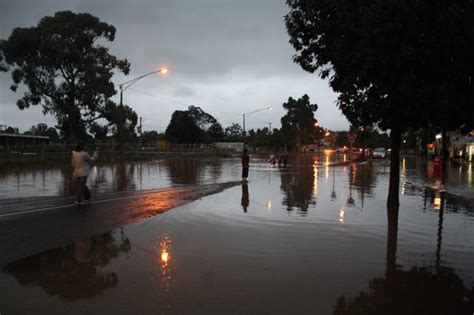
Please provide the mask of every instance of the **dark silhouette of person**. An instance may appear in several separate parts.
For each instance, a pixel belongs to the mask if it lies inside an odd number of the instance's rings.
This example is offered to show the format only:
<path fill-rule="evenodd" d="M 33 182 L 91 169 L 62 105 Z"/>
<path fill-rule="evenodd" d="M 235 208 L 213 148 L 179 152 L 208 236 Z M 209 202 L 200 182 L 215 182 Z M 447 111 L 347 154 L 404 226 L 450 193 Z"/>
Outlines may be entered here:
<path fill-rule="evenodd" d="M 243 153 L 241 157 L 242 167 L 242 182 L 247 182 L 249 167 L 249 157 L 247 149 L 244 149 Z"/>
<path fill-rule="evenodd" d="M 242 192 L 241 205 L 245 214 L 247 211 L 247 209 L 249 205 L 249 197 L 248 186 L 245 182 L 243 185 L 242 183 Z"/>

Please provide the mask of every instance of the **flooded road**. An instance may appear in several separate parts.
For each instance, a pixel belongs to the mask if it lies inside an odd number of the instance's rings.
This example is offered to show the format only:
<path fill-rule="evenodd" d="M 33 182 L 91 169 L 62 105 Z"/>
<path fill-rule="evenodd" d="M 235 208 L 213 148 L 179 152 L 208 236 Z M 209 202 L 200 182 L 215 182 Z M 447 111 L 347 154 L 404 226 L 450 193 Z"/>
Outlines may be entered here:
<path fill-rule="evenodd" d="M 242 313 L 287 314 L 470 314 L 474 311 L 471 289 L 474 285 L 474 186 L 471 165 L 453 168 L 443 177 L 430 163 L 415 159 L 402 159 L 399 214 L 387 213 L 386 198 L 388 188 L 389 166 L 386 161 L 371 161 L 361 164 L 330 166 L 344 161 L 347 157 L 307 155 L 289 159 L 287 167 L 270 165 L 267 160 L 252 157 L 248 184 L 235 186 L 158 215 L 91 238 L 79 239 L 67 246 L 47 250 L 3 265 L 0 275 L 0 313 L 97 314 L 107 313 L 126 314 Z M 214 183 L 240 179 L 239 159 L 202 159 L 166 160 L 95 167 L 91 182 L 95 193 Z M 1 199 L 31 196 L 66 196 L 73 193 L 74 186 L 66 169 L 4 174 L 0 176 Z"/>

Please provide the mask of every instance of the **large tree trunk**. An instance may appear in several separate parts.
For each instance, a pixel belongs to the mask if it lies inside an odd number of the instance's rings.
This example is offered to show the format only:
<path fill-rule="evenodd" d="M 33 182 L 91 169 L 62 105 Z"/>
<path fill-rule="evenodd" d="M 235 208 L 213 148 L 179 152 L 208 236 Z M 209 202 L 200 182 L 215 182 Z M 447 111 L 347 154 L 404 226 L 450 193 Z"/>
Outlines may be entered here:
<path fill-rule="evenodd" d="M 447 173 L 448 168 L 449 156 L 448 146 L 449 142 L 449 137 L 446 132 L 443 128 L 442 133 L 442 140 L 441 161 L 441 175 L 442 185 L 446 184 L 447 180 L 448 172 Z"/>
<path fill-rule="evenodd" d="M 386 278 L 390 278 L 391 274 L 392 276 L 396 270 L 396 259 L 397 249 L 398 227 L 398 214 L 399 206 L 387 206 L 388 231 L 387 236 L 387 241 L 386 264 Z"/>
<path fill-rule="evenodd" d="M 387 201 L 387 206 L 389 209 L 395 207 L 398 209 L 399 203 L 399 199 L 400 163 L 400 145 L 401 133 L 398 128 L 393 128 L 390 135 L 391 139 L 390 169 L 389 189 Z"/>

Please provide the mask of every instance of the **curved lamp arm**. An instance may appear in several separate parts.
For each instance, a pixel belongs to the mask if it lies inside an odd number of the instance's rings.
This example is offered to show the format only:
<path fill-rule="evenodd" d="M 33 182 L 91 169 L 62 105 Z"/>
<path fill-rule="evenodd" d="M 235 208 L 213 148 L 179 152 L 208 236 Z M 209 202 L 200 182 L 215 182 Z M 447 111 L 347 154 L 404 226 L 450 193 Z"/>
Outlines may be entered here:
<path fill-rule="evenodd" d="M 136 82 L 141 79 L 147 76 L 157 73 L 162 73 L 164 74 L 168 72 L 169 71 L 165 68 L 161 68 L 161 69 L 156 70 L 145 74 L 136 78 L 133 79 L 119 84 L 120 92 L 120 105 L 122 105 L 123 96 L 123 92 Z"/>

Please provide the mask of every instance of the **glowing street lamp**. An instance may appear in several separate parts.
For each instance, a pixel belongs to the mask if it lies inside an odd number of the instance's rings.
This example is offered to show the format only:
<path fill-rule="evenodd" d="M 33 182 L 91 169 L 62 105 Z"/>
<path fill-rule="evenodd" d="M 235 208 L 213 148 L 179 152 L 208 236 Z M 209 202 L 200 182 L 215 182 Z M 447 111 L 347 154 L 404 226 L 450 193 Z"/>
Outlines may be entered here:
<path fill-rule="evenodd" d="M 123 104 L 123 92 L 127 89 L 132 85 L 141 79 L 150 75 L 157 73 L 165 74 L 168 73 L 168 68 L 164 67 L 157 70 L 147 73 L 136 78 L 122 83 L 119 85 L 120 91 L 120 105 L 122 108 Z M 140 135 L 139 140 L 140 141 L 139 145 L 140 151 L 141 149 L 141 144 L 142 126 L 141 121 L 142 123 L 142 119 L 140 116 L 140 126 L 138 127 L 138 131 Z"/>
<path fill-rule="evenodd" d="M 120 91 L 120 104 L 122 107 L 123 103 L 123 92 L 136 82 L 143 78 L 156 73 L 166 74 L 168 73 L 168 69 L 166 68 L 160 68 L 160 69 L 150 72 L 131 80 L 124 82 L 119 85 Z"/>

